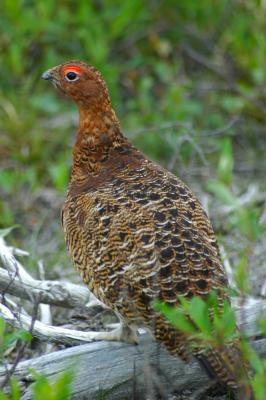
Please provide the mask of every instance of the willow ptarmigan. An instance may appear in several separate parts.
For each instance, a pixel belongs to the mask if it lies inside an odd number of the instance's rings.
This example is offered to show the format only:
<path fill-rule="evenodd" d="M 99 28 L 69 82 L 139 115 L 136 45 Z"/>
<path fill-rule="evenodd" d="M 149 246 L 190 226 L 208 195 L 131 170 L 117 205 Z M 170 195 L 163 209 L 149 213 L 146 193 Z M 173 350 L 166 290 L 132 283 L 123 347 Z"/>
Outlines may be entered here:
<path fill-rule="evenodd" d="M 187 359 L 188 347 L 186 337 L 170 325 L 153 307 L 153 300 L 159 299 L 170 305 L 178 305 L 178 295 L 189 297 L 196 295 L 204 297 L 216 288 L 222 301 L 226 296 L 227 280 L 212 227 L 198 200 L 188 187 L 174 175 L 148 159 L 128 141 L 121 131 L 120 124 L 112 107 L 106 85 L 100 74 L 94 67 L 78 61 L 71 61 L 50 69 L 41 76 L 50 81 L 62 92 L 76 102 L 80 114 L 79 126 L 73 152 L 73 164 L 68 192 L 62 212 L 62 223 L 68 248 L 76 268 L 81 275 L 85 283 L 97 298 L 117 312 L 126 328 L 98 337 L 113 340 L 123 340 L 126 332 L 128 340 L 132 339 L 128 332 L 134 332 L 139 327 L 145 327 L 173 353 Z M 237 345 L 229 345 L 219 351 L 215 349 L 210 349 L 204 353 L 195 354 L 210 375 L 229 387 L 239 387 L 239 373 L 242 364 Z"/>

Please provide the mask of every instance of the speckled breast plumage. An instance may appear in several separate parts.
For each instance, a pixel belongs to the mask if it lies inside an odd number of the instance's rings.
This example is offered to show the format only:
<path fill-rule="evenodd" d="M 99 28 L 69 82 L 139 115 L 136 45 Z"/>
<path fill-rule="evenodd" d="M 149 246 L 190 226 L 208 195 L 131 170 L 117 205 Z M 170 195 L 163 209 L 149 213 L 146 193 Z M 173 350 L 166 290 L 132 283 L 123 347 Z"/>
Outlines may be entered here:
<path fill-rule="evenodd" d="M 63 213 L 63 225 L 70 253 L 76 266 L 84 281 L 99 299 L 120 313 L 126 323 L 149 326 L 157 336 L 163 335 L 158 324 L 162 319 L 155 312 L 151 304 L 152 300 L 158 299 L 171 304 L 177 304 L 177 296 L 207 295 L 211 290 L 227 285 L 223 267 L 219 259 L 217 247 L 212 228 L 204 211 L 192 192 L 179 180 L 173 175 L 154 164 L 143 157 L 136 167 L 128 165 L 115 173 L 110 180 L 99 180 L 98 185 L 88 183 L 80 193 L 72 195 L 70 189 Z M 165 320 L 161 330 L 165 330 Z M 176 330 L 172 335 L 176 336 Z"/>

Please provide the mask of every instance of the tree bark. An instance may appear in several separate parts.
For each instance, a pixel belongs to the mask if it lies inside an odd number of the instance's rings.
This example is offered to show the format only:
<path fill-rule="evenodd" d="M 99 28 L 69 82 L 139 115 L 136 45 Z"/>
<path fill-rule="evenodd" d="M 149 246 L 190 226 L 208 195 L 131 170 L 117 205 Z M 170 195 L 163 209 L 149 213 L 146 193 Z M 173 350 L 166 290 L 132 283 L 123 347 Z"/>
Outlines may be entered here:
<path fill-rule="evenodd" d="M 101 393 L 106 395 L 107 400 L 135 399 L 148 398 L 143 395 L 148 396 L 152 382 L 162 392 L 168 393 L 178 390 L 201 388 L 210 381 L 204 370 L 198 365 L 197 361 L 193 360 L 186 364 L 176 357 L 170 355 L 164 347 L 143 335 L 139 345 L 131 345 L 123 343 L 109 342 L 98 342 L 77 346 L 48 354 L 31 360 L 20 362 L 16 368 L 15 375 L 19 381 L 32 382 L 29 367 L 53 380 L 57 379 L 64 371 L 69 370 L 73 373 L 72 392 L 72 399 L 96 399 Z M 266 338 L 252 342 L 253 347 L 262 357 L 266 357 Z M 22 400 L 27 400 L 31 398 L 32 384 L 24 392 Z M 6 372 L 5 368 L 0 368 L 0 384 L 3 380 Z"/>

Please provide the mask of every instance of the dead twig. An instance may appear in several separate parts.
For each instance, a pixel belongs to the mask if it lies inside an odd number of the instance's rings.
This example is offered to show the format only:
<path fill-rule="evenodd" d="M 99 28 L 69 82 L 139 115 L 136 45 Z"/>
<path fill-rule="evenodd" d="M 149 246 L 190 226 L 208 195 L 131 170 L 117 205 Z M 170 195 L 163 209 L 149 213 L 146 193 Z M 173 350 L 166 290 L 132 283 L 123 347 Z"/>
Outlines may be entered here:
<path fill-rule="evenodd" d="M 89 300 L 94 298 L 85 286 L 73 284 L 68 282 L 41 280 L 34 279 L 17 260 L 14 255 L 14 249 L 7 246 L 3 238 L 0 237 L 0 259 L 4 268 L 0 268 L 0 289 L 2 294 L 7 293 L 33 302 L 38 301 L 42 303 L 55 305 L 70 308 L 77 306 L 85 305 Z"/>
<path fill-rule="evenodd" d="M 31 334 L 42 341 L 48 342 L 61 343 L 69 345 L 73 345 L 98 340 L 105 340 L 107 335 L 112 332 L 85 332 L 48 325 L 36 320 Z M 266 300 L 249 299 L 242 305 L 236 299 L 232 299 L 233 305 L 236 310 L 236 314 L 239 321 L 240 328 L 249 336 L 259 335 L 259 331 L 256 323 L 259 317 L 266 313 Z M 17 328 L 30 329 L 31 323 L 31 317 L 26 314 L 25 312 L 18 315 L 16 308 L 0 304 L 0 317 L 4 318 L 7 323 Z M 245 320 L 242 319 L 243 311 L 245 314 Z"/>
<path fill-rule="evenodd" d="M 218 136 L 228 132 L 231 128 L 241 121 L 240 116 L 235 116 L 230 120 L 223 126 L 221 128 L 208 131 L 198 131 L 192 127 L 192 125 L 183 121 L 175 121 L 162 124 L 158 126 L 154 126 L 142 128 L 129 133 L 129 136 L 135 137 L 148 132 L 157 132 L 169 130 L 175 130 L 179 128 L 185 129 L 188 132 L 194 137 L 201 137 Z"/>
<path fill-rule="evenodd" d="M 5 378 L 1 384 L 0 388 L 4 388 L 7 385 L 10 380 L 16 369 L 18 364 L 23 356 L 23 355 L 28 344 L 27 342 L 23 342 L 19 339 L 18 344 L 17 355 L 11 368 L 7 370 L 7 372 Z M 38 307 L 39 303 L 36 301 L 34 304 L 31 320 L 29 326 L 28 333 L 32 334 L 34 327 L 35 322 L 37 318 L 38 311 Z"/>

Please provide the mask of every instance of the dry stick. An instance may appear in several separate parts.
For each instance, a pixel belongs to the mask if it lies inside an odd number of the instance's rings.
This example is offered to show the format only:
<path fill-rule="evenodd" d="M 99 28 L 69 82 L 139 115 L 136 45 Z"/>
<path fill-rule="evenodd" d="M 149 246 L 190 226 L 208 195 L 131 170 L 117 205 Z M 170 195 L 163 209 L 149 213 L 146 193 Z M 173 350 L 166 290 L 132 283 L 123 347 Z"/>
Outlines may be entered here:
<path fill-rule="evenodd" d="M 110 332 L 95 332 L 87 331 L 87 332 L 47 325 L 37 320 L 34 325 L 32 332 L 33 335 L 43 341 L 68 344 L 68 345 L 72 345 L 99 340 L 105 340 Z M 249 336 L 259 335 L 259 332 L 256 323 L 257 319 L 266 314 L 266 300 L 249 299 L 242 307 L 233 299 L 233 307 L 235 308 L 240 328 Z M 4 305 L 0 303 L 0 317 L 4 318 L 6 322 L 17 328 L 23 327 L 25 329 L 29 329 L 31 322 L 31 318 L 25 314 L 21 314 L 19 320 L 16 316 L 16 313 Z M 241 321 L 241 316 L 244 310 L 246 319 Z"/>
<path fill-rule="evenodd" d="M 78 306 L 85 305 L 92 296 L 88 289 L 84 286 L 72 284 L 68 282 L 54 281 L 42 281 L 32 278 L 31 281 L 25 281 L 19 278 L 14 274 L 10 275 L 7 271 L 0 267 L 0 291 L 8 294 L 32 301 L 33 300 L 39 299 L 42 303 L 59 306 L 67 308 L 72 308 Z"/>
<path fill-rule="evenodd" d="M 6 385 L 7 385 L 10 379 L 14 373 L 19 362 L 23 356 L 25 350 L 28 344 L 27 342 L 21 342 L 20 340 L 19 344 L 19 348 L 14 362 L 12 366 L 7 372 L 6 376 L 0 387 L 2 388 Z M 35 301 L 33 309 L 32 316 L 28 332 L 32 334 L 34 327 L 35 322 L 37 318 L 38 308 L 39 303 Z"/>
<path fill-rule="evenodd" d="M 52 316 L 50 306 L 49 304 L 40 304 L 39 311 L 40 309 L 40 321 L 43 323 L 52 325 Z M 43 281 L 45 280 L 45 276 L 43 262 L 41 259 L 39 262 L 38 260 L 38 270 L 39 272 L 40 280 Z"/>
<path fill-rule="evenodd" d="M 182 128 L 189 132 L 193 137 L 202 137 L 217 136 L 221 135 L 225 133 L 241 120 L 238 115 L 230 120 L 223 126 L 220 128 L 208 131 L 199 131 L 193 128 L 191 124 L 183 121 L 176 121 L 164 123 L 158 126 L 150 126 L 129 132 L 129 136 L 135 137 L 144 133 L 151 132 L 158 132 L 167 130 L 171 130 L 179 128 Z"/>
<path fill-rule="evenodd" d="M 221 256 L 223 264 L 225 269 L 229 284 L 230 288 L 237 290 L 237 287 L 234 278 L 233 270 L 230 263 L 229 259 L 225 250 L 224 246 L 220 243 L 219 246 Z"/>
<path fill-rule="evenodd" d="M 101 303 L 93 296 L 90 293 L 85 287 L 64 282 L 48 281 L 39 281 L 34 279 L 26 272 L 21 264 L 17 262 L 9 247 L 5 244 L 4 240 L 0 238 L 0 256 L 10 270 L 13 271 L 18 270 L 20 277 L 13 278 L 11 284 L 8 272 L 0 268 L 0 288 L 5 287 L 5 291 L 18 297 L 30 299 L 34 298 L 40 302 L 68 307 L 84 304 L 90 295 L 93 305 Z M 85 341 L 90 341 L 104 337 L 104 332 L 80 332 L 73 330 L 66 329 L 43 324 L 39 321 L 36 321 L 33 332 L 35 336 L 42 340 L 47 341 L 71 344 L 81 343 Z M 253 300 L 243 304 L 249 319 L 243 322 L 242 326 L 243 330 L 249 331 L 250 336 L 254 334 L 254 327 L 256 319 L 260 316 L 263 311 L 265 312 L 265 302 Z M 0 311 L 3 318 L 9 323 L 18 328 L 22 326 L 27 330 L 30 326 L 30 317 L 21 312 L 20 319 L 17 319 L 16 314 L 3 304 L 0 304 Z M 16 313 L 22 310 L 17 309 Z"/>
<path fill-rule="evenodd" d="M 21 277 L 19 265 L 13 254 L 27 255 L 29 254 L 19 249 L 15 249 L 12 247 L 8 247 L 2 237 L 0 237 L 0 258 L 2 262 L 6 264 L 8 272 L 7 271 L 8 276 L 3 287 L 0 286 L 1 290 L 2 301 L 5 305 L 6 302 L 5 295 L 10 289 L 15 279 L 21 281 Z M 33 302 L 34 300 L 30 292 L 28 295 L 30 300 Z M 22 275 L 26 277 L 26 273 L 23 269 Z"/>
<path fill-rule="evenodd" d="M 14 254 L 26 254 L 20 250 L 7 246 L 3 238 L 0 237 L 0 256 L 3 265 L 6 269 L 0 268 L 0 290 L 2 294 L 7 293 L 34 302 L 35 298 L 42 303 L 69 308 L 86 305 L 87 308 L 95 305 L 101 305 L 106 308 L 85 286 L 61 281 L 51 281 L 34 279 L 16 259 Z"/>
<path fill-rule="evenodd" d="M 59 306 L 67 308 L 72 308 L 78 306 L 84 306 L 89 301 L 91 302 L 87 306 L 98 304 L 102 304 L 95 297 L 85 286 L 74 284 L 68 282 L 58 281 L 40 280 L 34 279 L 16 259 L 14 255 L 14 249 L 7 246 L 3 238 L 0 237 L 0 258 L 5 269 L 0 267 L 0 290 L 2 294 L 7 293 L 34 302 L 36 299 L 42 303 Z"/>
<path fill-rule="evenodd" d="M 48 342 L 61 343 L 69 345 L 73 345 L 83 343 L 95 341 L 110 340 L 121 340 L 121 333 L 122 325 L 117 323 L 117 327 L 111 331 L 102 331 L 98 332 L 94 331 L 80 331 L 43 324 L 43 323 L 37 320 L 35 322 L 32 334 L 40 340 Z M 9 324 L 16 328 L 20 328 L 29 329 L 31 321 L 31 319 L 28 315 L 20 314 L 18 319 L 17 313 L 0 303 L 0 316 Z"/>
<path fill-rule="evenodd" d="M 52 317 L 51 308 L 49 304 L 45 304 L 41 303 L 39 307 L 40 317 L 40 322 L 44 323 L 45 324 L 52 325 Z M 43 262 L 44 261 L 40 260 L 38 262 L 38 269 L 40 278 L 43 282 L 45 279 L 45 275 Z M 46 343 L 44 351 L 46 353 L 48 353 L 53 350 L 51 349 L 53 348 L 52 344 Z"/>
<path fill-rule="evenodd" d="M 7 246 L 3 237 L 0 237 L 0 257 L 2 261 L 2 262 L 10 273 L 16 273 L 16 275 L 20 276 L 22 280 L 26 282 L 31 280 L 32 279 L 30 275 L 26 272 L 24 268 L 23 267 L 22 269 L 20 264 L 16 259 L 14 255 L 16 253 L 18 254 L 19 249 L 15 249 L 12 247 Z"/>

